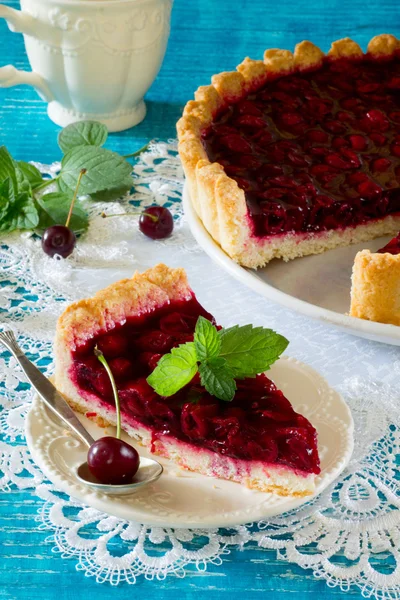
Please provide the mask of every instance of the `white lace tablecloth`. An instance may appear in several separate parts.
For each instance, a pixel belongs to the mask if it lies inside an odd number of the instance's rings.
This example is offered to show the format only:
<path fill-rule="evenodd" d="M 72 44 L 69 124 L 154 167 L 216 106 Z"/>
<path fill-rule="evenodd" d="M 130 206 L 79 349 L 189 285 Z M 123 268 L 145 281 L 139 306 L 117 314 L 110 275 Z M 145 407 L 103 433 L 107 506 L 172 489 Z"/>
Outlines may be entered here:
<path fill-rule="evenodd" d="M 115 584 L 124 581 L 134 584 L 138 577 L 159 578 L 169 575 L 184 575 L 186 566 L 193 563 L 200 569 L 211 563 L 221 565 L 230 547 L 252 543 L 264 548 L 274 548 L 281 559 L 312 570 L 315 576 L 343 589 L 358 586 L 364 595 L 385 599 L 400 598 L 400 497 L 399 488 L 400 360 L 398 348 L 356 338 L 304 318 L 256 295 L 231 278 L 210 260 L 196 244 L 181 213 L 182 171 L 173 144 L 154 144 L 135 166 L 135 193 L 123 202 L 94 205 L 89 232 L 79 241 L 74 255 L 64 261 L 54 261 L 42 253 L 39 240 L 27 233 L 3 236 L 0 251 L 0 327 L 14 329 L 24 350 L 48 375 L 52 370 L 52 342 L 57 317 L 71 300 L 87 296 L 105 285 L 162 261 L 170 265 L 185 267 L 199 299 L 225 326 L 250 322 L 274 328 L 291 340 L 287 353 L 313 366 L 344 394 L 353 412 L 356 427 L 354 456 L 348 468 L 337 482 L 316 499 L 298 510 L 271 520 L 228 530 L 176 530 L 147 527 L 103 514 L 57 492 L 31 460 L 24 439 L 24 419 L 32 400 L 29 388 L 15 362 L 5 351 L 0 354 L 0 419 L 1 487 L 6 490 L 13 487 L 30 490 L 44 501 L 39 511 L 41 526 L 49 530 L 56 549 L 77 562 L 77 567 L 100 582 Z M 148 241 L 137 229 L 137 216 L 107 219 L 96 216 L 103 210 L 116 213 L 154 203 L 167 204 L 177 217 L 173 236 L 164 242 Z M 119 556 L 111 555 L 106 547 L 112 539 L 120 545 Z M 151 552 L 167 539 L 171 548 L 162 554 Z M 47 171 L 56 172 L 56 164 Z"/>

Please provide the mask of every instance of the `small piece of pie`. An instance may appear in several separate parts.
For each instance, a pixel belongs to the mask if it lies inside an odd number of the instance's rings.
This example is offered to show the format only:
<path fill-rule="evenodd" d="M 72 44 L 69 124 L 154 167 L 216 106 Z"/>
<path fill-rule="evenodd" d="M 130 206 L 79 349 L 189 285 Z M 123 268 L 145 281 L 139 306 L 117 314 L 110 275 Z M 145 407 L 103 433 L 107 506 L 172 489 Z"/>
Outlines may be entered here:
<path fill-rule="evenodd" d="M 376 252 L 365 250 L 358 252 L 354 260 L 352 279 L 350 315 L 355 317 L 387 324 L 400 325 L 400 233 L 384 247 Z"/>
<path fill-rule="evenodd" d="M 120 281 L 99 292 L 92 298 L 76 302 L 67 308 L 58 321 L 55 345 L 55 384 L 74 409 L 94 419 L 99 425 L 116 424 L 116 414 L 112 388 L 107 374 L 94 355 L 95 345 L 104 353 L 116 380 L 124 430 L 154 453 L 177 462 L 179 466 L 210 476 L 232 480 L 266 492 L 276 492 L 282 495 L 303 496 L 313 493 L 316 474 L 320 473 L 316 431 L 307 419 L 294 411 L 289 401 L 264 374 L 236 381 L 237 389 L 231 402 L 222 401 L 207 392 L 197 375 L 177 393 L 168 397 L 159 396 L 147 381 L 160 359 L 173 348 L 193 340 L 196 323 L 200 316 L 214 324 L 214 319 L 198 302 L 187 282 L 184 270 L 159 265 L 141 274 L 137 273 L 130 279 Z"/>
<path fill-rule="evenodd" d="M 265 52 L 263 62 L 246 59 L 233 71 L 212 76 L 212 85 L 197 88 L 194 101 L 189 101 L 178 124 L 179 149 L 193 205 L 204 226 L 230 257 L 244 266 L 258 268 L 275 257 L 286 260 L 394 233 L 400 229 L 400 42 L 392 35 L 380 35 L 371 40 L 366 54 L 350 39 L 335 41 L 326 56 L 312 43 L 305 41 L 297 45 L 293 54 L 286 50 L 270 49 Z"/>

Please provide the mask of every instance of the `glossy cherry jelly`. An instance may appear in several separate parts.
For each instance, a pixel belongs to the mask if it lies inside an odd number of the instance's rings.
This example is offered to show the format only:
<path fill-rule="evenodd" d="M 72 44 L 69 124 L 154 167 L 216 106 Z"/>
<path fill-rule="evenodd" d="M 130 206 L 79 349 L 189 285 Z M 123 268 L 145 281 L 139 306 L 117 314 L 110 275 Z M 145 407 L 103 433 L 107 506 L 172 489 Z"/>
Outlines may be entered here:
<path fill-rule="evenodd" d="M 213 124 L 203 132 L 203 142 L 209 158 L 223 165 L 226 173 L 244 190 L 254 234 L 261 237 L 291 232 L 315 232 L 355 225 L 400 211 L 400 61 L 397 55 L 390 58 L 376 58 L 325 60 L 321 67 L 271 79 L 264 85 L 217 115 Z"/>
<path fill-rule="evenodd" d="M 119 485 L 131 482 L 139 467 L 140 459 L 138 452 L 129 444 L 121 440 L 114 437 L 102 437 L 91 446 L 88 452 L 87 461 L 90 472 L 102 483 L 107 484 Z"/>
<path fill-rule="evenodd" d="M 175 302 L 155 311 L 128 320 L 123 324 L 80 345 L 73 354 L 72 379 L 79 388 L 82 395 L 92 401 L 96 398 L 106 405 L 114 405 L 112 390 L 104 378 L 104 369 L 93 355 L 94 346 L 101 348 L 115 377 L 123 418 L 135 426 L 151 427 L 153 442 L 156 443 L 158 435 L 167 434 L 175 438 L 224 455 L 245 460 L 261 460 L 268 463 L 277 463 L 308 473 L 320 473 L 316 432 L 307 419 L 294 411 L 290 403 L 285 397 L 265 375 L 237 382 L 238 389 L 232 402 L 223 402 L 208 394 L 201 385 L 198 375 L 188 385 L 173 396 L 166 398 L 157 395 L 145 379 L 155 367 L 163 354 L 182 343 L 192 340 L 197 319 L 200 314 L 214 323 L 213 317 L 193 297 L 187 301 Z"/>
<path fill-rule="evenodd" d="M 43 251 L 48 255 L 52 257 L 56 255 L 66 258 L 73 252 L 76 244 L 76 237 L 74 232 L 70 228 L 63 225 L 53 225 L 45 230 L 42 237 L 41 243 Z"/>
<path fill-rule="evenodd" d="M 396 237 L 391 240 L 388 244 L 381 249 L 376 252 L 380 253 L 389 253 L 393 255 L 397 255 L 400 254 L 400 232 Z"/>
<path fill-rule="evenodd" d="M 174 224 L 173 221 L 173 217 L 171 213 L 166 207 L 158 206 L 153 206 L 144 210 L 141 214 L 139 220 L 139 229 L 148 237 L 155 239 L 162 239 L 167 237 L 172 233 Z"/>

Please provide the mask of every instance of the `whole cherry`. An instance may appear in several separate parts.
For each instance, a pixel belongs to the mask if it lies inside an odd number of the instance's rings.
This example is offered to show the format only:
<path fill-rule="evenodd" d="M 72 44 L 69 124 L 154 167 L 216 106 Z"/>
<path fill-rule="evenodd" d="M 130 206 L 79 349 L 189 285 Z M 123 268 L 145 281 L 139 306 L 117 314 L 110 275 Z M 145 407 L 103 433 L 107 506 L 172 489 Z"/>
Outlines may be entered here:
<path fill-rule="evenodd" d="M 76 235 L 69 227 L 70 222 L 75 202 L 77 197 L 78 191 L 82 177 L 87 171 L 86 169 L 82 169 L 79 175 L 73 197 L 70 206 L 69 211 L 65 225 L 54 225 L 49 227 L 44 231 L 41 242 L 42 248 L 45 253 L 51 257 L 59 256 L 66 258 L 72 254 L 76 244 Z"/>
<path fill-rule="evenodd" d="M 167 237 L 172 233 L 174 225 L 172 213 L 165 207 L 159 206 L 151 206 L 142 212 L 139 219 L 139 229 L 148 237 L 152 239 L 162 239 Z"/>
<path fill-rule="evenodd" d="M 118 393 L 113 374 L 106 359 L 101 351 L 96 347 L 94 352 L 98 359 L 104 367 L 110 379 L 113 391 L 115 401 L 117 421 L 117 428 L 116 437 L 108 436 L 101 438 L 91 445 L 88 452 L 87 461 L 88 467 L 90 471 L 96 478 L 100 482 L 106 484 L 120 485 L 131 482 L 139 467 L 140 459 L 138 452 L 129 444 L 120 439 L 121 433 L 121 418 L 119 398 Z"/>
<path fill-rule="evenodd" d="M 140 213 L 139 222 L 139 229 L 143 234 L 152 239 L 162 239 L 167 237 L 172 233 L 174 226 L 174 222 L 172 214 L 166 207 L 158 206 L 152 206 L 145 209 Z M 139 214 L 135 212 L 127 213 L 107 214 L 103 212 L 101 215 L 104 218 L 134 216 Z"/>
<path fill-rule="evenodd" d="M 54 225 L 49 227 L 44 231 L 41 242 L 43 251 L 51 257 L 58 255 L 67 258 L 74 250 L 76 243 L 76 237 L 74 232 L 66 225 Z"/>
<path fill-rule="evenodd" d="M 102 483 L 107 484 L 122 484 L 131 482 L 139 467 L 140 458 L 137 452 L 132 446 L 120 439 L 108 436 L 99 439 L 91 446 L 88 452 L 87 461 L 90 472 Z"/>

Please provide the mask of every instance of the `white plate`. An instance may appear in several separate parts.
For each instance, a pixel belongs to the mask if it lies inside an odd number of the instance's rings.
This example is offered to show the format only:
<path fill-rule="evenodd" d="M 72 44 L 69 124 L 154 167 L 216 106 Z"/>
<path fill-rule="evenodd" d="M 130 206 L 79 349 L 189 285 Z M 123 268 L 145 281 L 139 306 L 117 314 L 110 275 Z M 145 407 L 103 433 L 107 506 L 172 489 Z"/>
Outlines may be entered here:
<path fill-rule="evenodd" d="M 183 195 L 184 210 L 192 233 L 199 244 L 209 256 L 231 275 L 253 290 L 271 300 L 307 316 L 324 322 L 352 334 L 369 339 L 394 345 L 400 345 L 400 327 L 355 318 L 344 314 L 349 310 L 350 298 L 351 273 L 355 255 L 360 250 L 367 248 L 373 251 L 382 247 L 389 241 L 389 237 L 381 238 L 368 242 L 328 251 L 322 254 L 299 258 L 285 263 L 283 260 L 273 260 L 267 266 L 256 271 L 242 267 L 232 260 L 221 248 L 209 234 L 198 217 L 192 205 L 187 186 L 185 185 Z"/>
<path fill-rule="evenodd" d="M 124 497 L 108 496 L 91 490 L 79 482 L 75 475 L 76 467 L 86 459 L 86 447 L 70 435 L 52 413 L 48 412 L 40 399 L 36 397 L 26 420 L 26 436 L 28 447 L 35 461 L 45 474 L 56 486 L 70 495 L 99 510 L 124 519 L 155 526 L 183 528 L 227 527 L 265 519 L 297 507 L 311 498 L 294 499 L 251 490 L 237 483 L 207 477 L 179 469 L 175 464 L 166 459 L 160 459 L 165 471 L 158 481 L 141 489 L 133 495 Z M 294 359 L 284 357 L 274 364 L 268 374 L 293 404 L 294 408 L 307 417 L 317 429 L 322 472 L 316 479 L 316 494 L 318 494 L 339 476 L 350 460 L 353 448 L 353 422 L 350 410 L 340 395 L 314 370 Z M 80 419 L 95 438 L 105 435 L 104 431 L 79 414 Z M 150 456 L 142 447 L 136 446 L 142 455 Z"/>

